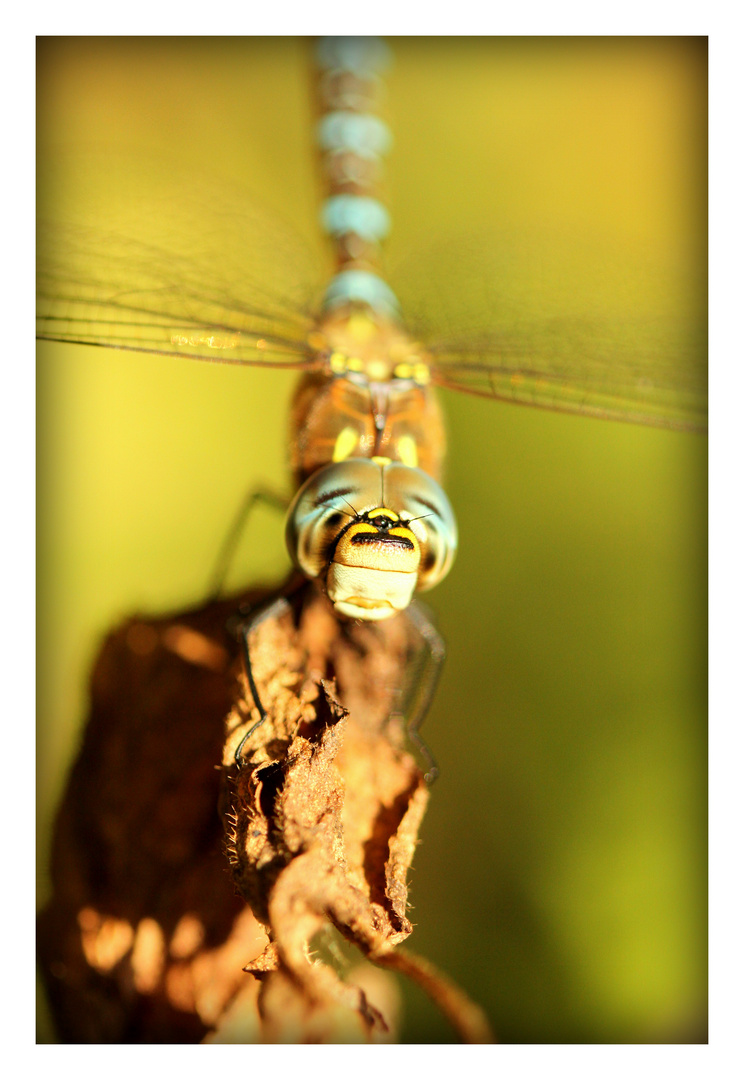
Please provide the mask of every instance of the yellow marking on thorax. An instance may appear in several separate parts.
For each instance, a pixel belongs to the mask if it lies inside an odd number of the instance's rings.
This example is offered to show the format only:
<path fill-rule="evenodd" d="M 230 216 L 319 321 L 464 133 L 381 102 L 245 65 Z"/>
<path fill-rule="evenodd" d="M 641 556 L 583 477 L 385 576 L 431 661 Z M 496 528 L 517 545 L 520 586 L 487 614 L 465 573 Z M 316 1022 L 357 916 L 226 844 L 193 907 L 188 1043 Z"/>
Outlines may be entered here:
<path fill-rule="evenodd" d="M 366 374 L 370 381 L 375 382 L 384 382 L 388 380 L 389 376 L 389 364 L 380 359 L 373 359 L 368 362 L 366 368 Z"/>
<path fill-rule="evenodd" d="M 376 464 L 381 466 L 385 466 L 391 464 L 391 460 L 389 457 L 379 456 L 374 456 L 371 460 Z"/>
<path fill-rule="evenodd" d="M 416 468 L 418 467 L 418 449 L 415 441 L 413 437 L 409 435 L 402 435 L 396 441 L 396 447 L 400 461 L 406 466 Z"/>
<path fill-rule="evenodd" d="M 425 385 L 429 383 L 431 378 L 431 373 L 428 364 L 422 361 L 419 361 L 413 365 L 413 375 L 414 381 L 420 385 Z"/>
<path fill-rule="evenodd" d="M 359 436 L 357 431 L 352 427 L 344 427 L 337 437 L 334 447 L 332 462 L 337 462 L 345 460 L 352 454 L 358 443 Z"/>
<path fill-rule="evenodd" d="M 373 320 L 366 314 L 362 312 L 354 312 L 348 317 L 347 328 L 350 336 L 359 343 L 362 343 L 369 340 L 371 336 L 377 332 L 377 327 Z"/>

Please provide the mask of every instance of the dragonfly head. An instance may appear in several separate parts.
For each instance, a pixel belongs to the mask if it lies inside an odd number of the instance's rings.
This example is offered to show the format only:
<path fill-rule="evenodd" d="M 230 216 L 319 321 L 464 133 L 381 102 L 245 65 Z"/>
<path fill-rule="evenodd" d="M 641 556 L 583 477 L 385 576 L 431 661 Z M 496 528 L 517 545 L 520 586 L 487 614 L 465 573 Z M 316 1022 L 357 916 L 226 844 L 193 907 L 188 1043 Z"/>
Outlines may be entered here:
<path fill-rule="evenodd" d="M 387 619 L 408 606 L 415 590 L 430 589 L 446 575 L 453 561 L 457 545 L 457 529 L 450 503 L 439 485 L 421 470 L 384 458 L 353 458 L 324 467 L 310 477 L 299 490 L 288 511 L 286 530 L 288 548 L 294 561 L 308 577 L 321 579 L 338 614 L 367 621 Z"/>

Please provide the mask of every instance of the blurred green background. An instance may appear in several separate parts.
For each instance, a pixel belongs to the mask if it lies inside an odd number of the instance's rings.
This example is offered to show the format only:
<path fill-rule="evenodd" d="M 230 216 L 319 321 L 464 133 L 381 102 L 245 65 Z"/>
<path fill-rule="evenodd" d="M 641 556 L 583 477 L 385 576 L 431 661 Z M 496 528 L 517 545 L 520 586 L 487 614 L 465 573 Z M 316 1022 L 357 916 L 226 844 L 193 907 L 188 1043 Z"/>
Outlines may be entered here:
<path fill-rule="evenodd" d="M 461 552 L 450 578 L 429 597 L 450 650 L 442 684 L 424 732 L 441 765 L 412 878 L 414 948 L 439 965 L 485 1007 L 500 1040 L 510 1042 L 686 1042 L 706 1039 L 706 490 L 707 444 L 704 437 L 553 414 L 452 394 L 445 396 L 451 441 L 447 485 L 461 528 Z M 461 282 L 457 237 L 497 234 L 500 229 L 562 237 L 568 259 L 574 238 L 599 237 L 610 253 L 637 246 L 666 266 L 705 260 L 706 48 L 704 39 L 411 39 L 394 39 L 388 113 L 397 141 L 390 160 L 391 265 L 415 265 L 418 252 L 455 301 Z M 85 717 L 87 672 L 106 629 L 132 611 L 161 612 L 201 600 L 217 549 L 244 491 L 260 483 L 286 489 L 286 408 L 293 376 L 61 345 L 39 345 L 38 361 L 39 736 L 38 741 L 39 903 L 46 897 L 50 826 Z M 72 155 L 109 150 L 134 160 L 155 153 L 182 176 L 192 167 L 245 187 L 257 201 L 286 220 L 316 255 L 321 276 L 327 257 L 314 230 L 319 192 L 313 152 L 309 43 L 290 39 L 86 39 L 40 39 L 38 59 L 39 207 L 55 216 L 55 181 Z M 259 512 L 240 557 L 235 583 L 277 581 L 287 567 L 281 520 Z M 406 987 L 406 1041 L 452 1041 L 451 1031 L 418 992 Z M 586 280 L 595 309 L 617 317 L 619 297 Z M 645 300 L 656 303 L 650 275 Z"/>

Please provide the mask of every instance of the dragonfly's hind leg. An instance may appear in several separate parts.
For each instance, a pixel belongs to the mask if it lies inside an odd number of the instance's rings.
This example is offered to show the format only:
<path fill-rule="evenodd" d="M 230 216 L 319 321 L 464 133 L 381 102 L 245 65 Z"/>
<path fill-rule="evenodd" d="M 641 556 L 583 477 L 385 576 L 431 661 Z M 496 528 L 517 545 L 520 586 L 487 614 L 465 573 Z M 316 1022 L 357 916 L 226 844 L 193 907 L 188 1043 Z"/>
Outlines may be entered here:
<path fill-rule="evenodd" d="M 239 641 L 246 674 L 253 701 L 259 713 L 259 720 L 251 726 L 239 742 L 234 755 L 236 766 L 241 767 L 243 763 L 242 751 L 246 743 L 267 718 L 268 714 L 260 698 L 255 682 L 250 654 L 249 635 L 262 623 L 268 619 L 280 617 L 290 609 L 289 601 L 285 595 L 273 597 L 255 609 L 248 611 L 243 610 L 236 615 L 229 628 Z"/>
<path fill-rule="evenodd" d="M 402 711 L 407 720 L 407 735 L 425 759 L 427 766 L 425 777 L 427 783 L 432 784 L 439 774 L 439 769 L 432 753 L 420 734 L 419 729 L 430 707 L 438 682 L 446 653 L 445 643 L 429 615 L 423 607 L 413 602 L 406 611 L 409 623 L 416 631 L 420 639 L 418 664 L 414 663 L 413 671 L 404 690 Z"/>
<path fill-rule="evenodd" d="M 282 512 L 286 511 L 290 501 L 288 497 L 270 489 L 259 488 L 248 493 L 242 502 L 219 551 L 211 576 L 208 588 L 209 599 L 217 599 L 220 593 L 242 534 L 252 511 L 257 503 L 263 503 Z"/>

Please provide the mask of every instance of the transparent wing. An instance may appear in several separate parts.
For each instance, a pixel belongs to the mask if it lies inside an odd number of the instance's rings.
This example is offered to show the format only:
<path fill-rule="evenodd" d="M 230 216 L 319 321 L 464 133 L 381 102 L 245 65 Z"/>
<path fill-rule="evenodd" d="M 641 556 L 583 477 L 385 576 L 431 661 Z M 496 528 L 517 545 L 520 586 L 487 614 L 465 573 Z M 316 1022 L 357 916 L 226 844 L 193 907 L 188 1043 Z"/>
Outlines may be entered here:
<path fill-rule="evenodd" d="M 233 294 L 226 283 L 210 283 L 198 266 L 209 267 L 210 261 L 190 263 L 147 245 L 105 234 L 87 243 L 82 235 L 68 229 L 54 230 L 45 231 L 45 254 L 39 261 L 37 304 L 37 336 L 42 339 L 186 356 L 196 359 L 235 364 L 306 366 L 310 361 L 306 342 L 313 321 L 289 300 L 242 278 Z"/>
<path fill-rule="evenodd" d="M 435 347 L 434 381 L 443 387 L 501 400 L 571 413 L 679 429 L 705 431 L 707 426 L 707 394 L 704 376 L 689 362 L 689 342 L 681 342 L 673 363 L 662 358 L 647 345 L 648 330 L 644 327 L 644 344 L 628 356 L 622 344 L 602 337 L 598 328 L 587 328 L 584 334 L 573 324 L 553 328 L 553 349 L 548 346 L 551 335 L 545 332 L 530 349 L 529 335 L 518 345 L 495 337 L 478 342 Z"/>
<path fill-rule="evenodd" d="M 204 179 L 179 180 L 150 164 L 145 172 L 105 168 L 96 157 L 75 161 L 74 184 L 62 171 L 38 227 L 37 274 L 37 335 L 40 339 L 184 356 L 214 362 L 263 366 L 308 367 L 314 364 L 308 344 L 317 287 L 312 283 L 320 257 L 306 250 L 299 238 L 264 211 L 253 209 L 249 198 L 222 185 L 213 190 Z"/>
<path fill-rule="evenodd" d="M 519 234 L 467 237 L 431 248 L 402 267 L 392 281 L 411 329 L 432 355 L 434 381 L 442 387 L 537 407 L 683 429 L 704 430 L 707 412 L 706 291 L 689 253 L 654 252 L 642 258 L 635 250 L 579 242 L 576 237 Z M 191 176 L 184 181 L 151 164 L 135 173 L 94 156 L 55 176 L 52 197 L 40 201 L 55 225 L 40 221 L 38 252 L 38 337 L 45 339 L 185 356 L 211 362 L 304 368 L 316 365 L 308 344 L 321 285 L 317 273 L 323 258 L 264 212 L 254 210 L 244 193 Z"/>
<path fill-rule="evenodd" d="M 493 398 L 553 410 L 688 430 L 705 430 L 707 422 L 707 339 L 705 282 L 682 257 L 665 261 L 630 250 L 615 251 L 564 238 L 501 237 L 496 240 L 479 237 L 475 243 L 448 244 L 446 252 L 431 253 L 406 270 L 396 285 L 413 333 L 426 341 L 434 360 L 433 379 L 440 386 Z M 453 256 L 458 250 L 465 254 L 458 262 Z"/>

